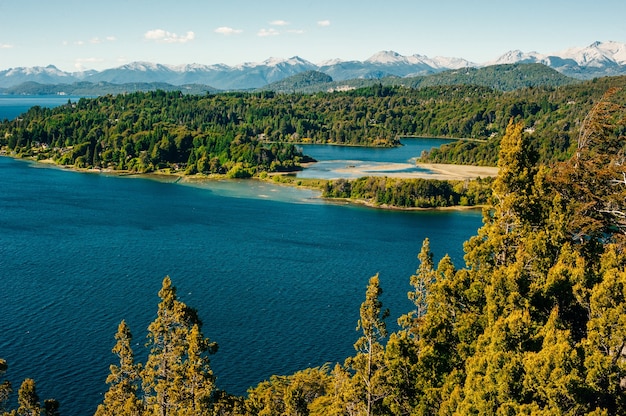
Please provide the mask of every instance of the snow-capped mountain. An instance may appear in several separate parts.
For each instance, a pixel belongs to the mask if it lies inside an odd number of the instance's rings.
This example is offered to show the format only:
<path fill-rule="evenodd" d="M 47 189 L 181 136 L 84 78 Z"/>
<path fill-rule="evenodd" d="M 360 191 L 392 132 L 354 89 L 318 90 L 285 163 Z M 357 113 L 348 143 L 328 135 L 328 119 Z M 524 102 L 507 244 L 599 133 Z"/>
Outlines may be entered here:
<path fill-rule="evenodd" d="M 27 82 L 35 82 L 43 84 L 69 84 L 80 81 L 116 83 L 161 82 L 175 85 L 202 84 L 225 90 L 258 88 L 290 76 L 310 70 L 324 72 L 336 81 L 358 78 L 381 78 L 387 76 L 405 77 L 431 74 L 447 70 L 471 67 L 520 63 L 541 63 L 569 76 L 585 79 L 601 76 L 626 74 L 626 44 L 617 42 L 595 42 L 585 47 L 573 47 L 557 53 L 545 54 L 537 52 L 509 51 L 495 60 L 480 64 L 470 62 L 462 58 L 448 57 L 429 57 L 417 54 L 405 56 L 393 51 L 380 51 L 364 61 L 334 59 L 315 64 L 297 56 L 286 59 L 270 58 L 262 62 L 248 62 L 233 66 L 223 64 L 205 65 L 200 64 L 168 65 L 146 62 L 135 62 L 102 71 L 64 72 L 52 65 L 46 67 L 14 68 L 0 71 L 0 88 L 7 88 Z"/>
<path fill-rule="evenodd" d="M 601 42 L 597 41 L 586 47 L 575 47 L 551 54 L 543 54 L 536 52 L 525 53 L 518 50 L 510 51 L 493 61 L 488 62 L 483 65 L 492 65 L 518 63 L 540 63 L 548 66 L 566 75 L 577 78 L 588 79 L 601 76 L 619 75 L 626 74 L 626 44 L 617 42 Z"/>
<path fill-rule="evenodd" d="M 0 71 L 0 87 L 4 82 L 5 80 L 10 82 L 13 85 L 17 85 L 24 82 L 31 81 L 38 82 L 44 84 L 58 84 L 75 82 L 76 78 L 74 74 L 62 71 L 53 65 L 49 65 L 45 67 L 29 67 L 11 68 L 4 71 Z"/>

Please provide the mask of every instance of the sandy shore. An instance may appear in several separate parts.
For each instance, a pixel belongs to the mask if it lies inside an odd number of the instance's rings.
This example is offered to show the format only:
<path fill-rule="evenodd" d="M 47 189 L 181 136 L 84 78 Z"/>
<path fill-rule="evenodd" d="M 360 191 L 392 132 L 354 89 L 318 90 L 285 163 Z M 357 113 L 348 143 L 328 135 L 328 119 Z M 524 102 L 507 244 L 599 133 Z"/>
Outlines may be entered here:
<path fill-rule="evenodd" d="M 459 180 L 474 179 L 480 177 L 493 177 L 497 175 L 498 171 L 498 167 L 491 167 L 466 165 L 420 163 L 414 165 L 407 163 L 390 163 L 386 164 L 361 165 L 354 167 L 348 167 L 336 170 L 337 172 L 350 174 L 350 176 L 383 176 L 401 178 L 420 178 L 446 180 Z M 414 167 L 418 167 L 421 171 L 401 172 Z"/>

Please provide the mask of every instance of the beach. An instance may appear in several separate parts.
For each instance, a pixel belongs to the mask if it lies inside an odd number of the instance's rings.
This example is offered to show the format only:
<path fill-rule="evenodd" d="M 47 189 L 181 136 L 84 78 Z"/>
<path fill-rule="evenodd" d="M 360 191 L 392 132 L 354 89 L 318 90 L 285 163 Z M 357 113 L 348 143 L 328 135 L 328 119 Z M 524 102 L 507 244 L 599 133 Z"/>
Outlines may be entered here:
<path fill-rule="evenodd" d="M 445 180 L 463 180 L 488 177 L 495 177 L 498 172 L 498 167 L 446 164 L 420 163 L 414 165 L 407 163 L 386 163 L 384 164 L 363 164 L 356 166 L 349 166 L 336 170 L 337 172 L 347 174 L 351 176 L 383 176 L 401 178 L 419 178 Z M 405 171 L 413 167 L 417 167 L 420 171 Z"/>

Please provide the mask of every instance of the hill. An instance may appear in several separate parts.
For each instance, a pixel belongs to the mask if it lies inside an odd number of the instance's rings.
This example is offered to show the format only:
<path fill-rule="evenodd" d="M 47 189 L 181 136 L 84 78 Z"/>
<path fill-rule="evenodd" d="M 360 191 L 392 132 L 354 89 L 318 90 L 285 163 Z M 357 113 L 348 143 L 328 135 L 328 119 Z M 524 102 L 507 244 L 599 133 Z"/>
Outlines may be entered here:
<path fill-rule="evenodd" d="M 508 64 L 496 65 L 480 68 L 467 68 L 444 71 L 429 75 L 410 77 L 389 76 L 381 78 L 362 78 L 340 81 L 334 81 L 329 77 L 316 71 L 317 77 L 312 77 L 311 72 L 307 72 L 304 76 L 308 81 L 304 82 L 299 74 L 268 85 L 258 90 L 269 90 L 277 92 L 290 92 L 313 93 L 324 91 L 342 91 L 372 86 L 378 84 L 385 86 L 401 86 L 413 88 L 420 88 L 438 86 L 463 85 L 471 85 L 482 86 L 502 91 L 511 91 L 529 87 L 556 87 L 576 83 L 580 81 L 562 74 L 542 64 L 532 63 L 530 64 Z"/>
<path fill-rule="evenodd" d="M 343 91 L 380 84 L 384 86 L 401 86 L 413 88 L 452 85 L 477 85 L 503 91 L 513 91 L 521 88 L 545 86 L 554 87 L 576 83 L 581 81 L 566 76 L 542 64 L 505 64 L 479 68 L 468 68 L 445 71 L 429 75 L 410 77 L 389 76 L 381 78 L 362 78 L 340 81 L 335 81 L 328 75 L 322 72 L 311 70 L 295 74 L 257 89 L 257 91 L 272 91 L 282 93 L 312 93 L 332 91 Z M 67 84 L 45 84 L 29 81 L 16 86 L 0 89 L 0 93 L 18 95 L 61 94 L 79 96 L 93 96 L 141 91 L 180 91 L 185 94 L 198 94 L 215 93 L 221 91 L 208 85 L 192 84 L 175 85 L 162 82 L 134 82 L 119 84 L 101 81 L 96 83 L 84 81 Z"/>
<path fill-rule="evenodd" d="M 167 91 L 180 91 L 185 94 L 194 94 L 194 95 L 218 92 L 216 89 L 209 86 L 197 84 L 174 85 L 160 82 L 137 82 L 118 84 L 106 82 L 100 82 L 96 83 L 83 81 L 70 84 L 44 84 L 30 81 L 8 88 L 0 89 L 0 94 L 17 95 L 61 95 L 84 96 L 97 96 L 109 94 L 116 94 L 129 93 L 141 91 L 154 91 L 158 90 Z"/>

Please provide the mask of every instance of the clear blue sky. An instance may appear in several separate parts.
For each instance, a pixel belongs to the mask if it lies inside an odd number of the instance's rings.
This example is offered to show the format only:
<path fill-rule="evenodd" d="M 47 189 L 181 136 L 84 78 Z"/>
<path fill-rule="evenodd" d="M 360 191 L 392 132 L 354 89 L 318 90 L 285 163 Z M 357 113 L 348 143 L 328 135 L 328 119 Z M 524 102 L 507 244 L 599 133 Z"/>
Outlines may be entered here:
<path fill-rule="evenodd" d="M 237 64 L 245 62 L 260 62 L 270 57 L 287 58 L 297 55 L 314 63 L 334 58 L 364 60 L 381 50 L 392 50 L 404 55 L 459 57 L 478 63 L 493 60 L 510 50 L 519 49 L 525 52 L 553 53 L 572 47 L 586 46 L 597 40 L 626 42 L 626 0 L 598 0 L 583 2 L 568 0 L 433 0 L 426 2 L 418 0 L 255 0 L 197 0 L 160 1 L 154 0 L 0 0 L 0 68 L 54 65 L 65 71 L 112 68 L 135 60 L 167 64 Z"/>

